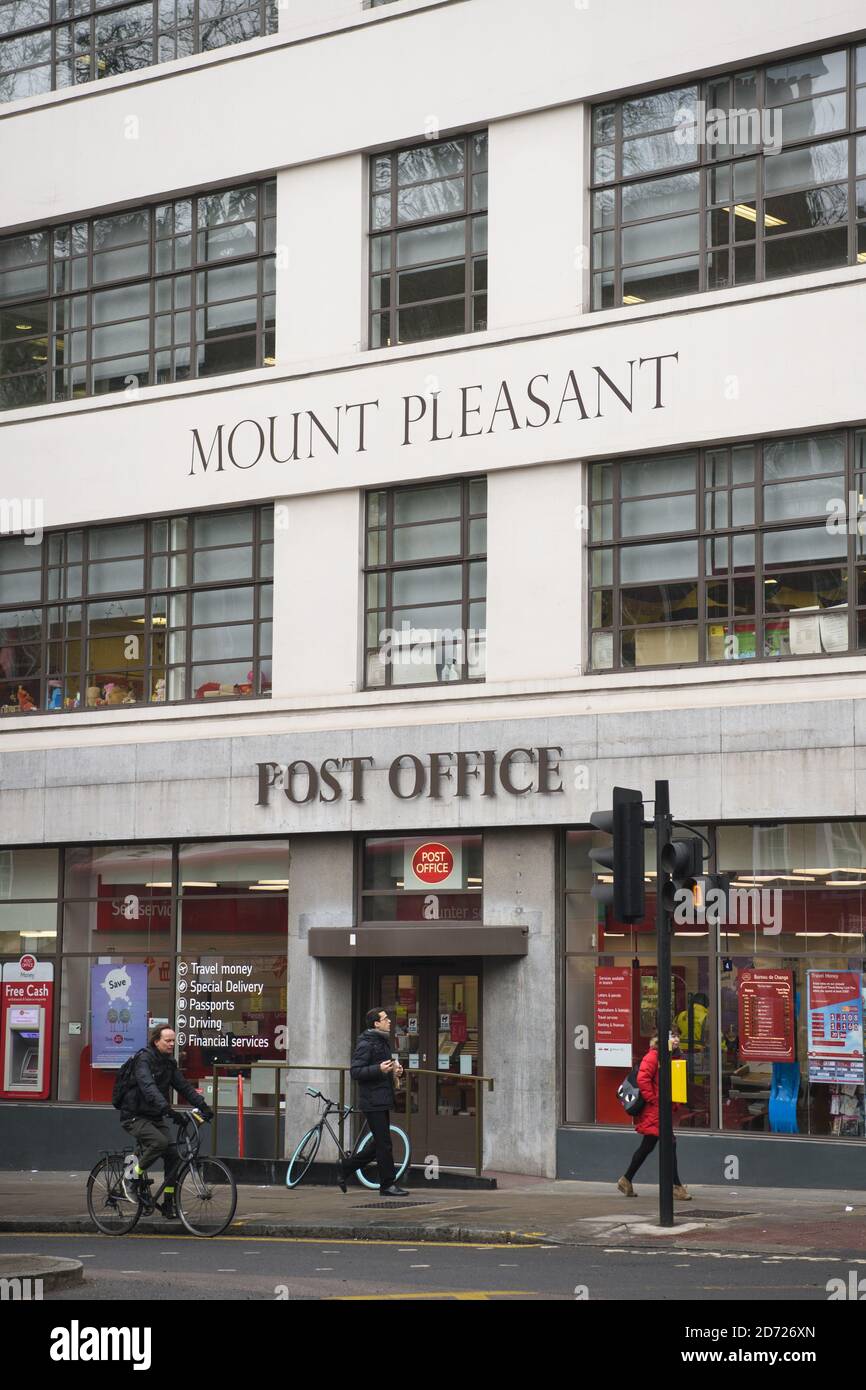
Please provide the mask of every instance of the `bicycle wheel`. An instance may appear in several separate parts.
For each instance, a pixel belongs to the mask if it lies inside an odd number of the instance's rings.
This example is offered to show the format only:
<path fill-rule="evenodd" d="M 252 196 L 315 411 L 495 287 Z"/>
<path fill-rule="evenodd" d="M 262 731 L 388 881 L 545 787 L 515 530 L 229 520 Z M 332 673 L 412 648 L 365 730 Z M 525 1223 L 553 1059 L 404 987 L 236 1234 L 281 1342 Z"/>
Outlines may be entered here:
<path fill-rule="evenodd" d="M 105 1158 L 97 1163 L 88 1178 L 86 1194 L 89 1215 L 98 1229 L 107 1235 L 123 1235 L 131 1231 L 139 1220 L 143 1208 L 141 1201 L 131 1201 L 125 1196 L 122 1185 L 123 1165 L 121 1161 Z"/>
<path fill-rule="evenodd" d="M 411 1156 L 411 1148 L 409 1138 L 402 1129 L 392 1124 L 390 1130 L 395 1169 L 395 1182 L 399 1182 L 409 1167 Z M 378 1178 L 378 1166 L 374 1163 L 370 1163 L 365 1170 L 358 1168 L 355 1173 L 358 1180 L 364 1187 L 377 1190 L 380 1186 Z M 373 1139 L 372 1132 L 368 1131 L 355 1152 L 361 1153 Z"/>
<path fill-rule="evenodd" d="M 289 1162 L 286 1177 L 286 1185 L 290 1188 L 297 1186 L 305 1176 L 316 1156 L 320 1145 L 322 1132 L 320 1127 L 315 1127 L 307 1132 L 303 1137 L 296 1148 Z"/>
<path fill-rule="evenodd" d="M 212 1237 L 221 1234 L 230 1224 L 234 1216 L 237 1202 L 237 1189 L 235 1179 L 224 1163 L 212 1157 L 199 1157 L 189 1161 L 181 1170 L 176 1188 L 176 1205 L 181 1221 L 190 1233 L 197 1236 Z"/>

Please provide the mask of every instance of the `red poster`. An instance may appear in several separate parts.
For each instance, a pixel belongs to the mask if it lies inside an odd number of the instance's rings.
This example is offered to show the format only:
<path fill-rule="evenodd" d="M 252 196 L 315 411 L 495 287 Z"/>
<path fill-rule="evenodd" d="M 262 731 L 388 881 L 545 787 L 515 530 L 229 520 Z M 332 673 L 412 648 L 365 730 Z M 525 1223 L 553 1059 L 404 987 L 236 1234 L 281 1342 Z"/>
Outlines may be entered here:
<path fill-rule="evenodd" d="M 457 1043 L 467 1042 L 467 1018 L 465 1013 L 459 1012 L 452 1012 L 450 1016 L 450 1041 Z"/>
<path fill-rule="evenodd" d="M 632 972 L 630 967 L 619 968 L 597 967 L 595 974 L 595 1050 L 596 1066 L 631 1066 L 632 1054 Z"/>
<path fill-rule="evenodd" d="M 740 1059 L 746 1061 L 794 1062 L 795 1057 L 794 996 L 793 975 L 792 971 L 742 970 L 738 979 Z"/>

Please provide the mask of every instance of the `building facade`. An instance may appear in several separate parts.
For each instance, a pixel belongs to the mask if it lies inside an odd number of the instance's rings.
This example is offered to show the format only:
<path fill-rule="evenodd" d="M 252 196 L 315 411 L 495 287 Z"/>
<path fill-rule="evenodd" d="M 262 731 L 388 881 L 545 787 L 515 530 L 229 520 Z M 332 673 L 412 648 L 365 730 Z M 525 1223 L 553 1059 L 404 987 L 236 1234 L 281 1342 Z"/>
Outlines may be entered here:
<path fill-rule="evenodd" d="M 176 1026 L 181 1067 L 206 1083 L 215 1063 L 245 1068 L 245 1104 L 272 1132 L 274 1069 L 247 1064 L 284 1061 L 285 1136 L 303 1133 L 308 1083 L 333 1084 L 367 1008 L 388 1007 L 407 1074 L 414 1153 L 470 1165 L 480 1105 L 488 1170 L 616 1180 L 633 1142 L 598 1026 L 600 980 L 620 971 L 628 1051 L 637 1060 L 656 1028 L 651 835 L 647 837 L 647 921 L 619 925 L 590 898 L 589 818 L 618 785 L 643 789 L 669 778 L 674 815 L 706 836 L 708 863 L 739 890 L 733 921 L 675 925 L 672 997 L 688 1066 L 688 1097 L 677 1118 L 683 1173 L 693 1180 L 742 1182 L 825 1186 L 854 1183 L 865 1143 L 862 1059 L 863 890 L 866 886 L 866 566 L 860 522 L 866 467 L 866 402 L 856 343 L 866 289 L 866 29 L 861 8 L 734 1 L 711 26 L 704 8 L 499 0 L 286 0 L 274 5 L 120 5 L 69 16 L 58 1 L 14 0 L 0 20 L 0 493 L 0 897 L 2 1164 L 85 1162 L 117 1125 L 107 1104 L 118 1061 L 154 1019 Z M 846 1063 L 820 1062 L 815 1016 L 824 998 L 845 1001 Z M 757 997 L 783 1040 L 748 1023 Z"/>

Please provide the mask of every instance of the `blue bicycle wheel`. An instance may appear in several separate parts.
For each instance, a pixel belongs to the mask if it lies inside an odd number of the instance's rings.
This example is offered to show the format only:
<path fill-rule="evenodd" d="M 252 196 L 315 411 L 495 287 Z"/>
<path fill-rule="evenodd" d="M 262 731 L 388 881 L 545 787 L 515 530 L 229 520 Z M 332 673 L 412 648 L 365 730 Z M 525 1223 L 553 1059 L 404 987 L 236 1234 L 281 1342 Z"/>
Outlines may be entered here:
<path fill-rule="evenodd" d="M 390 1128 L 390 1132 L 396 1172 L 395 1181 L 399 1181 L 408 1169 L 411 1157 L 411 1148 L 409 1138 L 402 1129 L 392 1124 Z M 358 1168 L 355 1174 L 359 1182 L 365 1187 L 372 1190 L 379 1189 L 380 1185 L 378 1177 L 368 1176 L 363 1169 Z M 368 1131 L 355 1152 L 361 1153 L 373 1139 L 372 1132 Z M 368 1172 L 377 1172 L 375 1164 L 371 1163 L 368 1167 Z"/>
<path fill-rule="evenodd" d="M 306 1174 L 315 1158 L 321 1141 L 321 1128 L 315 1127 L 306 1133 L 297 1146 L 289 1162 L 286 1177 L 286 1186 L 292 1188 L 298 1185 Z"/>

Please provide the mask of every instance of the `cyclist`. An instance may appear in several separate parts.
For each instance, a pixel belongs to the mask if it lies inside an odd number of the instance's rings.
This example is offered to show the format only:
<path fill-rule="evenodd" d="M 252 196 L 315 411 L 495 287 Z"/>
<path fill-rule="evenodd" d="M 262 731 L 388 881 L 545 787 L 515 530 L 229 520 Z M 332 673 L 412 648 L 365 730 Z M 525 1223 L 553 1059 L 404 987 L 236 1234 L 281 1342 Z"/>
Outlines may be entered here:
<path fill-rule="evenodd" d="M 166 1179 L 162 1212 L 167 1219 L 176 1219 L 177 1215 L 174 1199 L 174 1180 L 180 1162 L 173 1133 L 167 1121 L 174 1116 L 170 1096 L 172 1088 L 191 1103 L 206 1121 L 214 1116 L 203 1097 L 183 1076 L 174 1060 L 175 1032 L 169 1025 L 160 1025 L 151 1031 L 149 1045 L 136 1054 L 132 1081 L 123 1099 L 120 1111 L 122 1127 L 138 1141 L 139 1151 L 132 1169 L 123 1179 L 124 1192 L 129 1200 L 137 1201 L 145 1186 L 147 1169 L 156 1158 L 163 1157 Z"/>

